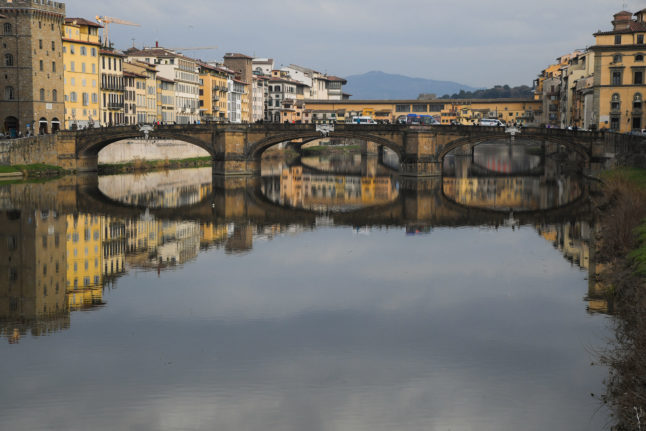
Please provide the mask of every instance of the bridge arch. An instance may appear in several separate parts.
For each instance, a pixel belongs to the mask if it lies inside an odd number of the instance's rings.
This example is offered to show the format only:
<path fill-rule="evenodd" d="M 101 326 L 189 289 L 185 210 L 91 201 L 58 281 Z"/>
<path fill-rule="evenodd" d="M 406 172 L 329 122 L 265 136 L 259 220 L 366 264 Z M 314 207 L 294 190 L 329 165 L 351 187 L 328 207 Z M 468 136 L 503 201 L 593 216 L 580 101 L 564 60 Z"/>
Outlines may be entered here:
<path fill-rule="evenodd" d="M 572 150 L 583 158 L 586 163 L 589 163 L 591 156 L 588 148 L 574 140 L 572 136 L 555 136 L 529 133 L 517 136 L 518 141 L 529 140 L 536 142 L 547 143 L 551 143 L 564 146 Z M 441 163 L 449 153 L 454 150 L 464 146 L 475 146 L 484 143 L 497 140 L 505 140 L 510 139 L 510 135 L 503 132 L 496 134 L 492 134 L 485 136 L 470 136 L 459 138 L 449 142 L 442 147 L 438 155 L 438 159 Z"/>
<path fill-rule="evenodd" d="M 126 140 L 140 139 L 146 136 L 137 126 L 126 126 L 124 127 L 116 127 L 108 129 L 90 129 L 77 132 L 77 138 L 76 155 L 79 157 L 97 157 L 99 152 L 111 144 L 121 141 Z M 194 145 L 203 149 L 213 156 L 214 152 L 210 137 L 206 138 L 202 135 L 193 132 L 189 133 L 184 133 L 179 128 L 171 126 L 166 127 L 162 126 L 158 126 L 149 132 L 148 138 L 162 140 L 175 140 L 185 142 Z"/>
<path fill-rule="evenodd" d="M 244 155 L 253 160 L 259 160 L 264 152 L 269 148 L 280 143 L 296 140 L 302 140 L 302 142 L 293 145 L 301 146 L 316 140 L 328 138 L 341 138 L 362 140 L 384 146 L 394 151 L 402 160 L 405 150 L 403 144 L 387 138 L 369 132 L 348 130 L 334 131 L 324 135 L 320 132 L 313 130 L 304 130 L 271 135 L 259 140 L 249 145 Z"/>

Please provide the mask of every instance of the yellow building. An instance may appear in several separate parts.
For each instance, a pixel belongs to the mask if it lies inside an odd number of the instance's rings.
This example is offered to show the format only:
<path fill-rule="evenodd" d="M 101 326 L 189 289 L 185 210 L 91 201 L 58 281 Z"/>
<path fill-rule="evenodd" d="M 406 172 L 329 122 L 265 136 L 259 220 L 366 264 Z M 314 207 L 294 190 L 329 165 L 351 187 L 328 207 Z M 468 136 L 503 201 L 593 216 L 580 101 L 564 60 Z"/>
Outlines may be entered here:
<path fill-rule="evenodd" d="M 68 305 L 71 310 L 82 308 L 102 303 L 103 265 L 102 240 L 102 233 L 104 225 L 103 217 L 87 214 L 67 215 L 67 287 Z"/>
<path fill-rule="evenodd" d="M 98 31 L 102 26 L 96 23 L 80 18 L 67 18 L 63 27 L 63 51 L 64 71 L 65 129 L 76 128 L 99 127 L 99 51 L 100 47 Z"/>
<path fill-rule="evenodd" d="M 216 108 L 219 108 L 218 92 L 215 87 L 216 85 L 215 73 L 216 75 L 215 67 L 204 63 L 198 63 L 199 75 L 199 85 L 200 83 L 199 93 L 200 121 L 204 123 L 207 122 L 213 122 L 217 117 L 217 113 Z"/>
<path fill-rule="evenodd" d="M 323 118 L 334 118 L 337 122 L 342 123 L 356 116 L 361 116 L 365 113 L 374 113 L 374 118 L 384 122 L 392 123 L 403 120 L 410 114 L 431 116 L 442 119 L 442 124 L 472 124 L 483 118 L 497 118 L 509 123 L 515 122 L 525 125 L 532 125 L 541 110 L 541 102 L 533 99 L 471 99 L 467 100 L 451 99 L 435 99 L 433 100 L 352 100 L 332 101 L 310 100 L 305 102 L 307 110 L 311 110 L 314 121 Z"/>
<path fill-rule="evenodd" d="M 125 124 L 124 108 L 124 90 L 123 61 L 125 56 L 121 53 L 113 49 L 102 48 L 100 51 L 100 85 L 101 89 L 100 98 L 100 122 L 101 126 L 109 126 Z"/>
<path fill-rule="evenodd" d="M 632 130 L 640 130 L 646 127 L 644 119 L 643 99 L 646 94 L 646 63 L 644 59 L 646 55 L 646 45 L 644 41 L 646 33 L 646 9 L 633 14 L 623 11 L 615 14 L 612 22 L 614 30 L 595 33 L 596 44 L 589 48 L 595 55 L 594 94 L 594 112 L 596 116 L 595 123 L 598 129 L 609 129 L 619 132 L 628 132 Z"/>
<path fill-rule="evenodd" d="M 149 113 L 147 105 L 147 78 L 145 65 L 129 63 L 123 63 L 124 72 L 124 76 L 126 80 L 126 92 L 130 92 L 129 98 L 131 106 L 134 98 L 134 110 L 131 108 L 125 113 L 130 117 L 134 117 L 135 122 L 130 124 L 146 124 Z M 156 105 L 155 103 L 155 118 L 156 116 Z M 157 85 L 155 80 L 155 86 Z"/>

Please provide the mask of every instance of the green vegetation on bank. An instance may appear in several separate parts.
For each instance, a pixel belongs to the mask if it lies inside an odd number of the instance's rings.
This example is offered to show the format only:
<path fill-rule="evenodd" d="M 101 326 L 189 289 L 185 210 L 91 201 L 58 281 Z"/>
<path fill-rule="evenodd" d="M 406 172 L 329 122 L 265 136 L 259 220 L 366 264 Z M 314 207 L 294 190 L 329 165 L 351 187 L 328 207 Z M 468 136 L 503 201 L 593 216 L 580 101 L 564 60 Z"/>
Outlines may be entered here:
<path fill-rule="evenodd" d="M 27 165 L 0 166 L 0 173 L 20 173 L 27 177 L 40 176 L 44 176 L 61 175 L 66 172 L 64 169 L 59 167 L 50 165 L 42 164 L 30 164 Z"/>
<path fill-rule="evenodd" d="M 646 301 L 646 169 L 622 168 L 606 172 L 601 176 L 604 183 L 604 193 L 608 198 L 609 205 L 601 208 L 599 229 L 595 238 L 597 242 L 596 259 L 601 270 L 597 279 L 605 289 L 614 318 L 615 339 L 602 355 L 602 363 L 611 368 L 606 383 L 606 392 L 600 399 L 610 407 L 616 424 L 612 429 L 621 430 L 633 430 L 642 429 L 641 423 L 646 409 L 646 314 L 644 308 Z"/>

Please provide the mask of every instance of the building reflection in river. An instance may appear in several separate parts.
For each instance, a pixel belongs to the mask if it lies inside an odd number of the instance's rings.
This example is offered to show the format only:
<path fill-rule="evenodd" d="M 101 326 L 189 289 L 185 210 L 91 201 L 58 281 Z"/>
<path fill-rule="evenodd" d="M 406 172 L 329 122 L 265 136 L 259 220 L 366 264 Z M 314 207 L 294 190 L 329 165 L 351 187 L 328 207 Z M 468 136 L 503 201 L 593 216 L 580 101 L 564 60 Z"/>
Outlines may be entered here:
<path fill-rule="evenodd" d="M 53 212 L 31 212 L 11 211 L 0 213 L 0 271 L 3 275 L 0 279 L 0 336 L 7 337 L 10 343 L 18 342 L 20 337 L 30 332 L 34 335 L 43 335 L 69 327 L 69 317 L 67 313 L 66 290 L 66 270 L 67 256 L 65 242 L 65 232 L 66 220 Z"/>
<path fill-rule="evenodd" d="M 599 281 L 599 275 L 603 268 L 595 259 L 595 247 L 596 241 L 595 228 L 588 222 L 581 221 L 556 225 L 542 225 L 536 226 L 536 230 L 544 239 L 553 244 L 572 265 L 576 265 L 588 273 L 588 292 L 584 300 L 588 303 L 587 311 L 592 314 L 598 313 L 607 314 L 612 313 L 612 305 L 608 300 L 605 287 Z"/>
<path fill-rule="evenodd" d="M 443 191 L 444 195 L 455 202 L 465 206 L 504 211 L 535 211 L 562 207 L 578 199 L 583 193 L 582 179 L 577 176 L 567 175 L 560 173 L 557 161 L 544 158 L 527 152 L 539 150 L 534 145 L 483 144 L 475 147 L 472 155 L 451 154 L 445 159 L 444 166 Z"/>
<path fill-rule="evenodd" d="M 316 173 L 306 173 L 301 165 L 283 169 L 280 176 L 263 178 L 262 191 L 268 199 L 280 205 L 320 212 L 335 211 L 348 211 L 369 206 L 386 204 L 396 200 L 399 194 L 396 181 L 391 176 L 368 176 Z"/>

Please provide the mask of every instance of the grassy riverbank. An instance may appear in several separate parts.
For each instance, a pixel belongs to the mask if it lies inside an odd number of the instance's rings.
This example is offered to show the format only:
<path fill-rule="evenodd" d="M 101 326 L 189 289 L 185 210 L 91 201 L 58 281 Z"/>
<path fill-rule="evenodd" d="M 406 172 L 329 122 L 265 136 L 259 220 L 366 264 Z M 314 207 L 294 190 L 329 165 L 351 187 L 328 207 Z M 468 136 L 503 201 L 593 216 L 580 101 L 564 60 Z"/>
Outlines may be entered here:
<path fill-rule="evenodd" d="M 602 177 L 610 204 L 602 209 L 599 233 L 598 261 L 604 268 L 600 275 L 600 281 L 606 286 L 609 299 L 613 304 L 616 339 L 602 358 L 604 363 L 610 367 L 606 393 L 601 399 L 612 409 L 617 430 L 638 430 L 646 415 L 646 197 L 646 170 L 636 169 L 617 169 L 605 173 Z"/>
<path fill-rule="evenodd" d="M 55 166 L 43 164 L 30 164 L 28 165 L 0 166 L 0 174 L 6 174 L 10 175 L 15 174 L 16 176 L 33 177 L 56 176 L 64 175 L 65 169 Z"/>
<path fill-rule="evenodd" d="M 174 169 L 198 167 L 208 167 L 212 165 L 211 157 L 208 156 L 204 157 L 199 157 L 175 160 L 171 160 L 167 159 L 163 160 L 142 160 L 138 159 L 132 162 L 113 164 L 99 164 L 98 168 L 99 174 L 114 173 L 121 173 L 153 170 L 166 169 Z"/>

